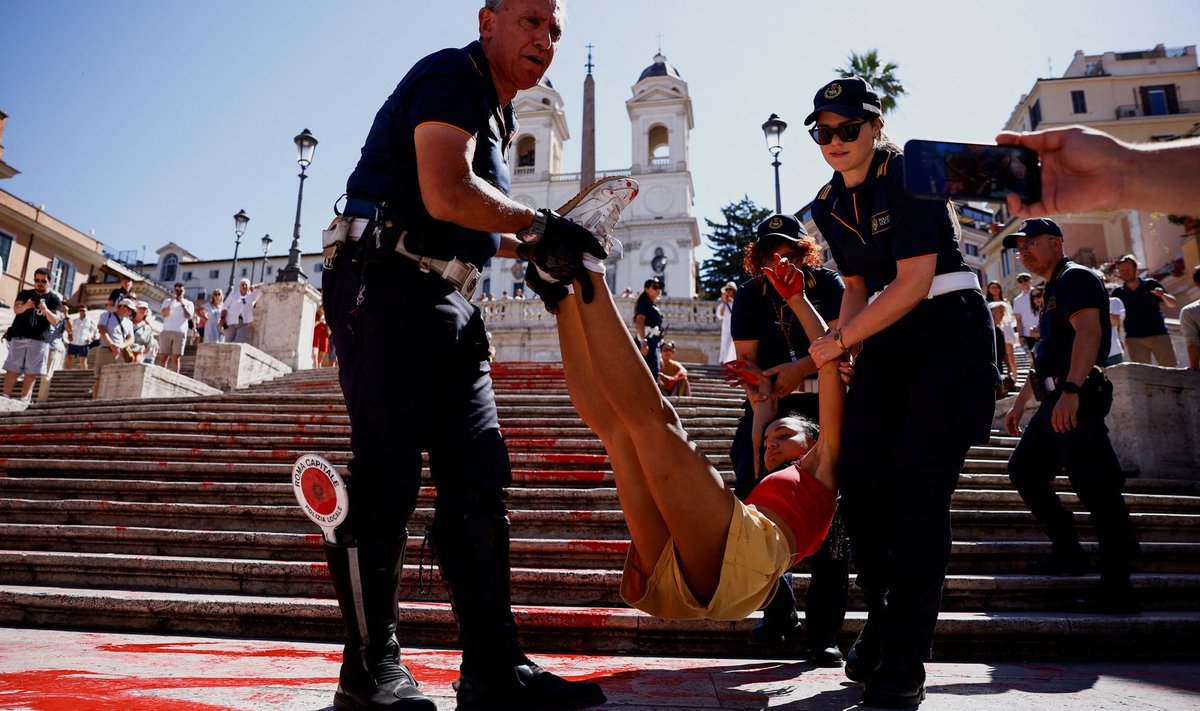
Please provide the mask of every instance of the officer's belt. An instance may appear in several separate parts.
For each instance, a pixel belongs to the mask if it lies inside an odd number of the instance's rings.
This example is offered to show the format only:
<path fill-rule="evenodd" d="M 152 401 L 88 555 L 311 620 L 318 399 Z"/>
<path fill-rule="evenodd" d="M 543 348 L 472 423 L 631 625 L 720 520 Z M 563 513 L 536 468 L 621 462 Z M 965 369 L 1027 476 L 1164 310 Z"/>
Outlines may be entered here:
<path fill-rule="evenodd" d="M 931 299 L 951 292 L 963 290 L 971 290 L 982 292 L 981 286 L 977 275 L 972 272 L 951 272 L 934 276 L 929 290 L 924 299 Z M 883 292 L 887 287 L 869 296 L 867 303 L 873 303 Z"/>
<path fill-rule="evenodd" d="M 1037 401 L 1044 399 L 1044 394 L 1051 393 L 1057 391 L 1067 379 L 1066 377 L 1038 377 L 1035 372 L 1031 370 L 1028 377 L 1033 380 L 1032 384 Z M 1099 366 L 1092 366 L 1084 380 L 1084 387 L 1097 381 L 1102 382 L 1106 379 L 1105 369 Z"/>
<path fill-rule="evenodd" d="M 480 272 L 476 267 L 455 257 L 449 260 L 441 260 L 415 254 L 404 248 L 404 239 L 409 231 L 403 229 L 397 236 L 394 249 L 396 253 L 417 263 L 421 271 L 434 273 L 452 285 L 465 297 L 469 299 L 473 294 L 480 279 Z M 349 227 L 346 239 L 352 242 L 361 238 L 370 219 L 356 217 L 348 219 Z"/>

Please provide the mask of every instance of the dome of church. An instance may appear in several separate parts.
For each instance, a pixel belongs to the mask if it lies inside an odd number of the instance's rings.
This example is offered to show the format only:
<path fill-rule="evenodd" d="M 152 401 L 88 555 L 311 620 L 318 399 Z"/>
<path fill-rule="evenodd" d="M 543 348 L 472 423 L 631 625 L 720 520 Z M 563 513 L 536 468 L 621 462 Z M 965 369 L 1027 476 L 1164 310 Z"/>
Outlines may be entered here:
<path fill-rule="evenodd" d="M 639 77 L 638 81 L 657 76 L 667 76 L 682 79 L 677 69 L 666 61 L 666 57 L 659 52 L 654 58 L 654 63 L 645 69 Z"/>

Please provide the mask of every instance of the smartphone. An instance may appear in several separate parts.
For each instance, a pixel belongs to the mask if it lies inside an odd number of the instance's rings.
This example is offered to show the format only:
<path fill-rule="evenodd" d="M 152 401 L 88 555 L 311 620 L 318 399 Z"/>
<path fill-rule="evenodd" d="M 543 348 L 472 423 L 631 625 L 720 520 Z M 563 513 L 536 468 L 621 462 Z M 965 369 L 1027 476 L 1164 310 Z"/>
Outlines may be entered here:
<path fill-rule="evenodd" d="M 910 195 L 920 198 L 945 200 L 950 199 L 991 202 L 1004 202 L 1008 193 L 1015 193 L 1027 204 L 1041 201 L 1041 183 L 1037 152 L 1022 146 L 1008 146 L 973 144 L 938 141 L 910 140 L 904 146 L 905 188 Z"/>

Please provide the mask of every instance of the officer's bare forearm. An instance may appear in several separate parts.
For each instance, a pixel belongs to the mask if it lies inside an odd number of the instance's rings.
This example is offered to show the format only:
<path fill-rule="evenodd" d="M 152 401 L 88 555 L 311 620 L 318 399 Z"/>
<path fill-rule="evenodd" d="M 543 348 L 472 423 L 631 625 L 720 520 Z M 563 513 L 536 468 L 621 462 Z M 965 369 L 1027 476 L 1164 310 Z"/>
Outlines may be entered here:
<path fill-rule="evenodd" d="M 843 277 L 845 288 L 837 321 L 841 325 L 849 324 L 866 306 L 867 296 L 865 282 L 861 277 Z"/>
<path fill-rule="evenodd" d="M 418 126 L 414 132 L 418 176 L 421 198 L 428 212 L 433 218 L 476 230 L 503 233 L 515 233 L 529 226 L 534 218 L 534 210 L 513 200 L 473 172 L 472 164 L 475 148 L 475 138 L 459 129 L 445 124 L 426 123 Z"/>
<path fill-rule="evenodd" d="M 874 302 L 866 306 L 851 323 L 841 318 L 842 342 L 848 346 L 859 343 L 890 326 L 905 315 L 928 294 L 936 267 L 936 255 L 924 255 L 897 262 L 898 272 L 894 281 L 886 287 Z"/>

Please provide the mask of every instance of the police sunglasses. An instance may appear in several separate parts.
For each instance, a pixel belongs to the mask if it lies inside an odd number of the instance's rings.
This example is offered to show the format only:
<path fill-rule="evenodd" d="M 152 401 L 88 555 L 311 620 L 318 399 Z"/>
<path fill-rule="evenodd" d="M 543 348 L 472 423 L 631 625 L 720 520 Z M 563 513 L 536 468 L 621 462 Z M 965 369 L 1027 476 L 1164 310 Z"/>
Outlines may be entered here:
<path fill-rule="evenodd" d="M 831 143 L 835 135 L 845 142 L 852 142 L 858 139 L 862 128 L 867 122 L 864 118 L 856 121 L 848 122 L 835 127 L 816 126 L 808 131 L 813 140 L 819 145 L 827 145 Z"/>

